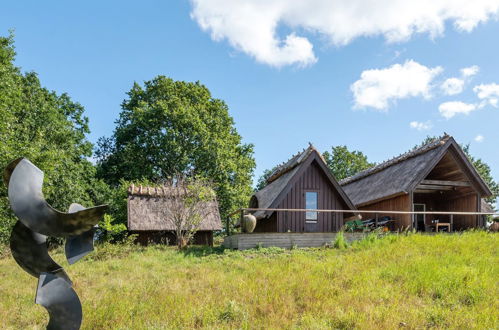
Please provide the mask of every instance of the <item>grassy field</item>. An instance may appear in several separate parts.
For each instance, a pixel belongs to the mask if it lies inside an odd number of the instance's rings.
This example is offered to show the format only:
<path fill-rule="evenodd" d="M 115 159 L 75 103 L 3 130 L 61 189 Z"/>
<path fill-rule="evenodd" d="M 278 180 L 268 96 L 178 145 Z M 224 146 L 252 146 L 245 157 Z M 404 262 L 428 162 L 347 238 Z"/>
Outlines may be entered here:
<path fill-rule="evenodd" d="M 54 258 L 61 262 L 74 282 L 84 308 L 83 329 L 208 328 L 296 328 L 311 329 L 334 328 L 428 328 L 499 329 L 499 235 L 481 232 L 471 232 L 463 234 L 427 236 L 423 235 L 393 235 L 380 239 L 366 239 L 346 249 L 261 249 L 239 252 L 220 249 L 191 248 L 183 253 L 167 247 L 101 246 L 92 255 L 72 266 L 67 265 L 62 254 L 56 251 Z M 36 279 L 28 275 L 8 255 L 0 259 L 0 328 L 44 328 L 49 317 L 43 307 L 34 304 Z"/>

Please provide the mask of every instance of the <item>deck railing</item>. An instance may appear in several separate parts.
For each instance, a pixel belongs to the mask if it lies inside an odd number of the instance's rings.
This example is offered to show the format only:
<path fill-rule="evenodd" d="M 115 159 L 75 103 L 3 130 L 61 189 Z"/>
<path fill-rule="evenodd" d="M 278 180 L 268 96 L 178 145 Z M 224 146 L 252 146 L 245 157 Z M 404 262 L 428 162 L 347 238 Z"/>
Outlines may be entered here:
<path fill-rule="evenodd" d="M 378 215 L 380 214 L 387 215 L 389 214 L 398 215 L 449 215 L 450 221 L 450 231 L 453 231 L 453 225 L 454 215 L 473 216 L 485 216 L 489 215 L 494 216 L 499 216 L 499 212 L 475 212 L 453 211 L 404 211 L 382 210 L 345 210 L 323 209 L 294 209 L 272 208 L 241 208 L 229 214 L 229 218 L 239 213 L 241 218 L 241 220 L 245 213 L 251 213 L 259 211 L 284 212 L 305 212 L 328 213 L 348 213 L 356 215 L 365 214 L 375 214 L 375 226 L 378 227 Z M 230 234 L 230 229 L 227 222 L 227 233 Z M 414 219 L 411 223 L 411 229 L 413 226 Z"/>

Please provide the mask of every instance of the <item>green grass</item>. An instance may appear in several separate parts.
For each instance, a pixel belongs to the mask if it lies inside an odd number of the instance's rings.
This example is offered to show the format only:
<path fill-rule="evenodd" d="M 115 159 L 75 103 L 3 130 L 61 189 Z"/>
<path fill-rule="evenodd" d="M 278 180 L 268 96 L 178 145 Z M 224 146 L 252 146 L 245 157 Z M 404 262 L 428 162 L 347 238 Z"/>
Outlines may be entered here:
<path fill-rule="evenodd" d="M 326 328 L 352 329 L 399 328 L 428 328 L 499 329 L 499 254 L 498 235 L 481 232 L 470 232 L 455 235 L 393 235 L 380 239 L 373 236 L 346 249 L 302 249 L 284 250 L 276 248 L 267 248 L 244 251 L 231 251 L 220 248 L 191 248 L 183 252 L 178 252 L 171 248 L 159 246 L 144 248 L 127 246 L 99 246 L 96 252 L 74 265 L 68 267 L 59 251 L 54 256 L 66 268 L 83 303 L 84 315 L 83 329 L 203 328 L 254 328 L 258 329 L 281 328 L 321 329 Z M 46 310 L 33 303 L 37 280 L 23 272 L 8 255 L 0 259 L 0 328 L 43 328 L 48 320 Z"/>

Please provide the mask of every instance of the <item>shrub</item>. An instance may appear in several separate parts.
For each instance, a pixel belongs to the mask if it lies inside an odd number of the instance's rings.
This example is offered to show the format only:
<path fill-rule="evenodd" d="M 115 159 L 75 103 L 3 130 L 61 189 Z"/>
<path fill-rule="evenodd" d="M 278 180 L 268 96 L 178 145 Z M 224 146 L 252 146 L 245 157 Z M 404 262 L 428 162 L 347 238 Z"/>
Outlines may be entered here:
<path fill-rule="evenodd" d="M 127 235 L 127 230 L 126 226 L 122 223 L 117 223 L 111 215 L 105 214 L 102 221 L 99 223 L 99 227 L 97 231 L 96 235 L 99 241 L 121 242 L 126 239 Z"/>

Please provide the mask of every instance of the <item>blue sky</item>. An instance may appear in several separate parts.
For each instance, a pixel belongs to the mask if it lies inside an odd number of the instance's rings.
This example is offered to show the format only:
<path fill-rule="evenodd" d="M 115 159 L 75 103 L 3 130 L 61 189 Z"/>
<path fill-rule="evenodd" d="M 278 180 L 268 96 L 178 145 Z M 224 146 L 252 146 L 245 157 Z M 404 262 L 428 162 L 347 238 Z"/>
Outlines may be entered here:
<path fill-rule="evenodd" d="M 433 4 L 401 11 L 389 5 L 390 1 L 380 1 L 378 7 L 361 9 L 353 13 L 339 5 L 330 8 L 332 1 L 316 0 L 312 8 L 304 3 L 294 9 L 283 0 L 255 1 L 255 8 L 240 5 L 242 1 L 212 0 L 185 1 L 102 2 L 90 1 L 67 4 L 30 1 L 4 2 L 0 16 L 0 34 L 5 35 L 14 28 L 17 56 L 16 64 L 24 70 L 38 72 L 43 85 L 59 93 L 66 92 L 85 107 L 92 133 L 88 137 L 92 141 L 111 134 L 123 100 L 134 81 L 141 83 L 161 74 L 177 80 L 200 81 L 228 104 L 238 130 L 246 142 L 254 143 L 257 164 L 256 177 L 265 169 L 285 160 L 311 142 L 321 151 L 340 144 L 365 152 L 371 161 L 379 162 L 404 152 L 429 135 L 452 134 L 459 143 L 471 143 L 471 152 L 490 164 L 495 179 L 499 179 L 498 124 L 499 71 L 498 12 L 497 1 L 480 0 L 469 4 L 472 8 L 456 9 L 453 1 L 443 1 L 445 8 L 432 8 Z M 449 13 L 435 19 L 431 11 Z M 336 13 L 332 17 L 322 14 L 329 11 Z"/>

